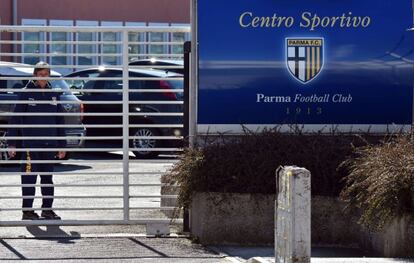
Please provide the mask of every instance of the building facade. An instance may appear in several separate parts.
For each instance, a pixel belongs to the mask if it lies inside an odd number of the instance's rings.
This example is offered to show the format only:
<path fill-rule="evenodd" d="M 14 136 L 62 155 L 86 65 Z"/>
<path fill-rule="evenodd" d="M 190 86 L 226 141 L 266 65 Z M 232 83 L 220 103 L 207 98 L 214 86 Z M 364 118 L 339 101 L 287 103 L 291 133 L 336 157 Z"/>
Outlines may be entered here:
<path fill-rule="evenodd" d="M 56 26 L 70 27 L 75 26 L 147 26 L 160 26 L 171 27 L 190 26 L 190 0 L 121 0 L 115 1 L 103 0 L 0 0 L 0 25 Z M 76 56 L 57 56 L 40 58 L 54 65 L 115 65 L 120 63 L 120 57 L 100 56 L 82 56 L 82 54 L 95 54 L 115 53 L 119 52 L 120 45 L 114 44 L 102 44 L 106 41 L 113 43 L 121 40 L 120 33 L 77 33 L 57 32 L 48 34 L 44 33 L 25 33 L 19 34 L 1 33 L 1 40 L 12 40 L 41 41 L 35 44 L 14 44 L 0 43 L 0 48 L 3 53 L 19 52 L 26 53 L 49 53 L 76 54 Z M 183 52 L 182 45 L 167 44 L 170 42 L 181 42 L 190 39 L 189 33 L 154 33 L 149 31 L 145 33 L 133 33 L 129 34 L 129 40 L 135 42 L 143 42 L 148 44 L 136 44 L 129 47 L 131 53 L 142 56 L 146 54 L 179 54 Z M 54 44 L 49 45 L 41 43 L 42 40 L 55 41 L 100 41 L 101 44 Z M 34 64 L 40 57 L 21 56 L 21 58 L 14 57 L 12 61 Z M 1 56 L 1 60 L 10 60 L 10 56 Z"/>

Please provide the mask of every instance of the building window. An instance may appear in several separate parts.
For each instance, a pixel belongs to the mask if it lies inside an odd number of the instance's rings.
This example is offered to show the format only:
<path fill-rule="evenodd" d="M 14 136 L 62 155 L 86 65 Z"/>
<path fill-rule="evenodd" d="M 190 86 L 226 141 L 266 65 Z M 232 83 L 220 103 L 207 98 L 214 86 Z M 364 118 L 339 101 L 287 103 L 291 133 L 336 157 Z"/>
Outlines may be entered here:
<path fill-rule="evenodd" d="M 177 32 L 173 32 L 171 38 L 171 42 L 185 42 L 186 40 L 186 38 L 185 33 Z M 183 44 L 174 44 L 172 45 L 171 46 L 171 53 L 174 54 L 183 54 L 184 50 Z"/>
<path fill-rule="evenodd" d="M 160 32 L 149 32 L 149 41 L 150 43 L 148 53 L 158 55 L 158 54 L 162 55 L 168 53 L 168 45 L 164 44 L 169 41 L 168 40 L 168 33 Z M 162 26 L 168 27 L 168 24 L 160 23 L 149 23 L 149 26 L 164 27 Z M 157 42 L 161 44 L 156 44 Z"/>
<path fill-rule="evenodd" d="M 73 61 L 72 56 L 68 56 L 65 54 L 73 53 L 72 45 L 67 43 L 61 43 L 63 42 L 72 41 L 73 37 L 72 38 L 72 33 L 64 32 L 50 32 L 50 41 L 53 43 L 49 46 L 50 52 L 53 56 L 49 58 L 50 65 L 72 65 Z M 56 26 L 69 27 L 73 26 L 73 22 L 65 20 L 50 20 L 50 26 Z M 56 68 L 56 71 L 61 72 L 59 73 L 65 74 L 71 72 L 71 68 Z M 62 54 L 64 56 L 54 56 Z M 53 42 L 60 42 L 55 44 Z"/>
<path fill-rule="evenodd" d="M 129 61 L 144 58 L 143 54 L 146 54 L 146 45 L 144 44 L 129 44 L 129 54 L 134 55 L 136 54 L 138 56 L 131 56 L 129 57 Z M 146 40 L 146 33 L 142 32 L 130 32 L 129 35 L 129 42 L 145 42 Z M 130 22 L 126 22 L 125 26 L 131 26 L 129 27 L 137 26 L 141 27 L 146 26 L 146 23 Z"/>
<path fill-rule="evenodd" d="M 185 41 L 189 41 L 190 37 L 189 33 L 179 32 L 172 32 L 171 35 L 171 42 L 180 42 L 184 43 Z M 170 47 L 170 53 L 173 54 L 183 54 L 184 50 L 184 45 L 182 44 L 172 44 Z M 171 24 L 172 27 L 188 27 L 191 25 L 187 24 Z"/>
<path fill-rule="evenodd" d="M 105 65 L 117 65 L 121 64 L 121 43 L 116 44 L 112 43 L 108 43 L 110 44 L 102 44 L 102 53 L 105 54 L 119 54 L 119 56 L 102 56 L 102 64 Z M 114 32 L 102 32 L 101 35 L 102 42 L 119 42 L 121 41 L 121 37 L 120 33 Z M 101 26 L 122 26 L 122 22 L 102 22 Z"/>
<path fill-rule="evenodd" d="M 95 44 L 82 44 L 78 43 L 76 47 L 76 51 L 78 55 L 77 58 L 76 64 L 79 65 L 96 65 L 97 63 L 97 55 L 93 56 L 92 54 L 97 54 L 98 48 L 99 47 Z M 76 35 L 76 40 L 80 42 L 85 41 L 89 42 L 93 41 L 97 41 L 98 37 L 97 38 L 97 33 L 91 32 L 78 32 Z M 78 26 L 90 26 L 92 27 L 97 26 L 100 24 L 96 21 L 77 21 L 76 24 Z M 87 54 L 84 56 L 80 56 L 82 54 Z"/>
<path fill-rule="evenodd" d="M 42 43 L 42 41 L 45 41 L 45 32 L 22 32 L 22 39 L 25 41 L 32 41 L 36 43 L 24 44 L 23 43 L 22 50 L 23 53 L 29 53 L 34 54 L 45 53 L 46 47 L 45 43 Z M 25 63 L 34 65 L 41 60 L 46 62 L 46 58 L 43 56 L 32 56 L 28 55 L 22 57 L 22 62 Z M 46 20 L 30 19 L 22 19 L 22 25 L 29 26 L 46 26 Z"/>

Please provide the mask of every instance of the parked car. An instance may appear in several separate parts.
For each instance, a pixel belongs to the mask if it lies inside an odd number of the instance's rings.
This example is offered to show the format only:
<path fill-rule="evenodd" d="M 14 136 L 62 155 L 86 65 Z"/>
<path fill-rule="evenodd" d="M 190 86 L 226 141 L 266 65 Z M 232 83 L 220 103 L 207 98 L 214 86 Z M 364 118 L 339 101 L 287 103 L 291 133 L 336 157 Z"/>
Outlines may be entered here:
<path fill-rule="evenodd" d="M 184 64 L 183 60 L 169 60 L 149 59 L 135 59 L 137 60 L 133 60 L 128 64 L 131 66 L 157 66 L 156 70 L 163 70 L 167 72 L 171 72 L 184 75 L 184 67 L 183 69 Z M 162 68 L 162 66 L 176 67 L 178 68 Z"/>
<path fill-rule="evenodd" d="M 6 102 L 16 100 L 18 99 L 17 91 L 21 89 L 25 87 L 33 73 L 33 68 L 26 64 L 6 62 L 0 62 L 0 78 L 28 77 L 28 80 L 0 79 L 0 113 L 9 113 L 14 112 L 15 104 Z M 83 110 L 83 106 L 78 98 L 71 92 L 67 83 L 62 79 L 59 79 L 50 81 L 53 89 L 61 89 L 63 92 L 59 99 L 63 101 L 74 102 L 80 102 L 78 103 L 73 103 L 63 104 L 63 109 L 68 113 L 81 113 Z M 80 139 L 68 139 L 66 143 L 68 148 L 80 148 L 84 146 L 84 138 L 86 131 L 84 127 L 76 127 L 72 128 L 65 128 L 65 136 L 76 137 Z M 0 116 L 0 148 L 7 148 L 7 128 L 2 128 L 1 125 L 7 125 L 12 117 L 10 116 Z M 64 119 L 66 125 L 79 125 L 83 126 L 81 115 L 74 116 L 65 116 Z M 4 160 L 9 158 L 7 153 L 2 152 L 0 155 L 0 160 Z M 52 77 L 62 77 L 59 73 L 52 71 L 51 74 Z M 12 89 L 16 91 L 3 91 L 6 89 Z"/>
<path fill-rule="evenodd" d="M 163 71 L 153 70 L 138 70 L 130 69 L 129 74 L 130 78 L 143 78 L 139 80 L 129 80 L 130 91 L 129 96 L 130 103 L 129 108 L 130 113 L 183 113 L 183 105 L 174 102 L 178 102 L 184 98 L 182 92 L 174 92 L 174 90 L 183 88 L 183 81 L 180 79 L 173 79 L 182 76 L 174 73 L 167 73 Z M 73 89 L 79 89 L 78 98 L 85 102 L 85 113 L 122 113 L 122 103 L 114 104 L 100 104 L 99 101 L 115 101 L 122 102 L 122 80 L 118 79 L 113 79 L 99 80 L 99 78 L 121 78 L 123 73 L 121 69 L 97 67 L 83 70 L 72 73 L 65 76 L 75 78 L 68 81 Z M 156 151 L 140 150 L 144 148 L 147 149 L 181 146 L 176 140 L 142 139 L 137 139 L 130 140 L 130 146 L 134 155 L 138 158 L 151 158 L 155 157 L 160 153 Z M 133 127 L 129 129 L 130 136 L 143 136 L 147 137 L 160 136 L 182 136 L 182 128 L 166 127 L 168 128 L 152 127 Z M 150 116 L 130 116 L 129 121 L 130 125 L 145 124 L 151 124 L 172 125 L 183 124 L 183 118 L 180 116 Z M 122 116 L 85 116 L 84 121 L 85 124 L 122 124 Z M 87 128 L 87 134 L 94 136 L 122 136 L 122 128 L 109 128 L 105 129 L 95 128 Z M 134 92 L 134 89 L 162 89 L 167 91 L 161 92 Z M 158 104 L 153 101 L 170 101 L 173 103 L 167 104 Z M 98 92 L 103 89 L 108 90 L 119 90 L 119 92 Z M 93 104 L 87 103 L 87 101 L 96 101 L 99 103 Z M 98 79 L 85 79 L 83 78 L 98 78 Z M 95 92 L 87 92 L 92 89 Z M 152 78 L 146 81 L 145 78 Z M 155 80 L 158 78 L 163 78 L 160 80 Z M 122 142 L 118 140 L 118 145 Z"/>

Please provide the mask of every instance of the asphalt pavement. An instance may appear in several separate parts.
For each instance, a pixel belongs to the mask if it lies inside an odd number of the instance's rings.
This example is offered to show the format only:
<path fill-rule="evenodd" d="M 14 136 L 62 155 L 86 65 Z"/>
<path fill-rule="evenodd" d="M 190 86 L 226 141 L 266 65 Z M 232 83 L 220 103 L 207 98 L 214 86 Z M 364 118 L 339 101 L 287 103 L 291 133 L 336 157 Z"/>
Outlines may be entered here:
<path fill-rule="evenodd" d="M 73 156 L 67 161 L 63 162 L 55 167 L 55 171 L 66 174 L 54 174 L 55 194 L 54 209 L 65 220 L 123 220 L 123 194 L 122 153 L 114 153 L 79 153 Z M 168 218 L 157 207 L 161 206 L 159 197 L 150 196 L 160 196 L 161 186 L 129 186 L 130 196 L 138 196 L 130 198 L 129 204 L 131 208 L 130 213 L 130 219 L 164 219 Z M 161 177 L 177 160 L 172 156 L 164 156 L 150 161 L 133 159 L 131 156 L 129 184 L 160 184 Z M 12 198 L 0 200 L 0 221 L 15 221 L 21 219 L 21 211 L 10 211 L 4 209 L 13 209 L 21 207 L 21 198 L 13 198 L 21 196 L 21 187 L 2 187 L 0 189 L 0 196 Z M 20 176 L 16 174 L 10 175 L 1 175 L 1 185 L 20 185 Z M 0 171 L 18 173 L 19 169 L 18 165 L 1 165 Z M 35 208 L 41 207 L 41 199 L 37 198 L 34 203 Z M 92 198 L 72 198 L 79 196 L 95 196 Z M 36 188 L 36 195 L 41 198 L 40 189 Z M 82 186 L 82 185 L 98 185 L 100 186 Z M 64 185 L 81 185 L 76 187 Z M 110 198 L 101 198 L 104 196 L 110 196 Z M 113 184 L 120 186 L 107 186 Z M 37 183 L 41 183 L 39 177 Z"/>
<path fill-rule="evenodd" d="M 146 236 L 146 225 L 102 225 L 80 226 L 42 226 L 0 227 L 0 262 L 16 262 L 29 260 L 33 262 L 222 262 L 225 257 L 205 247 L 192 243 L 190 239 L 181 236 L 182 225 L 172 222 L 170 227 L 172 236 L 164 238 L 151 238 Z M 123 186 L 103 186 L 111 184 L 122 184 L 124 179 L 122 173 L 122 153 L 118 152 L 110 153 L 79 153 L 72 155 L 70 159 L 56 166 L 56 172 L 65 172 L 65 175 L 54 174 L 55 192 L 54 209 L 65 220 L 122 220 L 124 215 L 122 209 L 112 210 L 108 208 L 123 208 Z M 161 206 L 161 201 L 159 197 L 150 197 L 160 195 L 161 186 L 129 186 L 130 196 L 141 196 L 130 200 L 130 207 L 152 208 L 150 209 L 130 209 L 130 219 L 169 219 L 160 209 L 153 209 Z M 156 159 L 148 161 L 131 158 L 130 168 L 130 184 L 160 184 L 161 177 L 176 161 L 176 157 L 171 155 L 163 155 Z M 21 217 L 21 211 L 10 211 L 4 209 L 12 209 L 21 207 L 21 198 L 11 198 L 21 196 L 21 187 L 1 186 L 0 195 L 9 197 L 0 199 L 0 222 L 19 222 Z M 7 173 L 18 173 L 19 165 L 0 165 L 2 185 L 15 185 L 20 184 L 20 175 Z M 102 185 L 98 187 L 58 187 L 71 184 L 82 185 Z M 75 196 L 109 196 L 115 197 L 107 198 L 69 198 Z M 41 207 L 41 199 L 35 199 L 34 207 Z M 93 208 L 97 210 L 66 210 L 67 209 Z M 37 196 L 42 196 L 37 188 Z"/>
<path fill-rule="evenodd" d="M 189 263 L 232 262 L 274 262 L 273 247 L 248 247 L 222 246 L 208 247 L 193 243 L 189 237 L 182 233 L 182 224 L 172 223 L 170 227 L 172 233 L 171 237 L 157 238 L 146 236 L 146 225 L 106 225 L 84 226 L 40 226 L 0 227 L 0 262 L 18 262 L 22 261 L 39 262 L 171 262 Z M 122 209 L 113 210 L 109 208 L 122 208 L 123 202 L 123 186 L 99 187 L 56 187 L 54 207 L 63 220 L 118 220 L 124 218 Z M 70 160 L 56 166 L 56 171 L 68 173 L 54 176 L 55 185 L 80 184 L 122 184 L 122 153 L 114 153 L 79 153 L 71 156 Z M 312 248 L 312 263 L 377 263 L 414 262 L 413 260 L 388 259 L 374 258 L 370 255 L 354 249 Z M 131 159 L 130 170 L 130 184 L 159 184 L 161 177 L 176 161 L 175 156 L 164 155 L 155 160 L 149 161 Z M 142 197 L 130 199 L 130 207 L 156 208 L 161 206 L 160 198 L 151 196 L 160 195 L 160 186 L 134 187 L 130 186 L 130 195 Z M 20 221 L 21 211 L 7 211 L 3 209 L 20 207 L 22 199 L 16 198 L 0 199 L 0 222 Z M 168 217 L 158 209 L 132 209 L 130 215 L 130 219 L 168 219 Z M 21 183 L 19 175 L 8 175 L 7 172 L 18 172 L 18 165 L 0 165 L 0 171 L 7 174 L 1 176 L 1 185 Z M 16 197 L 21 195 L 20 187 L 2 187 L 0 189 L 0 196 Z M 115 196 L 111 198 L 68 198 L 68 196 L 104 196 L 106 195 Z M 73 208 L 93 208 L 97 210 L 66 210 Z M 40 199 L 35 199 L 35 207 L 41 207 Z"/>
<path fill-rule="evenodd" d="M 199 263 L 228 262 L 224 257 L 209 249 L 200 245 L 192 244 L 189 239 L 181 238 L 149 238 L 127 237 L 112 238 L 107 237 L 105 238 L 76 238 L 54 239 L 0 239 L 0 262 L 18 262 L 22 261 L 39 262 L 139 262 L 177 262 L 189 263 L 195 262 Z"/>
<path fill-rule="evenodd" d="M 218 246 L 210 247 L 192 243 L 190 239 L 181 237 L 159 238 L 152 238 L 136 236 L 124 236 L 112 237 L 108 236 L 94 237 L 86 237 L 75 236 L 63 238 L 6 238 L 0 239 L 0 262 L 21 262 L 25 261 L 36 262 L 133 262 L 144 263 L 148 262 L 213 263 L 270 263 L 275 262 L 272 247 L 252 247 Z M 392 259 L 368 257 L 362 257 L 357 250 L 338 248 L 312 248 L 312 254 L 311 263 L 412 263 L 414 260 L 406 259 Z"/>

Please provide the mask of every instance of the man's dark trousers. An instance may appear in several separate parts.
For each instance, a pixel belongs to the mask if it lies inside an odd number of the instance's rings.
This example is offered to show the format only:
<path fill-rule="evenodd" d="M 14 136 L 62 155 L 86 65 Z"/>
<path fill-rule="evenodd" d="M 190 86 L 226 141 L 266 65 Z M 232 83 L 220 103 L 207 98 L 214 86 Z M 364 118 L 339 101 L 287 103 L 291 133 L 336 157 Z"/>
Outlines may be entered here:
<path fill-rule="evenodd" d="M 42 198 L 42 208 L 51 208 L 53 203 L 54 190 L 52 174 L 54 170 L 54 163 L 32 163 L 32 161 L 37 161 L 54 160 L 55 156 L 55 152 L 25 152 L 22 156 L 22 158 L 26 162 L 22 163 L 21 170 L 24 173 L 32 173 L 31 175 L 23 174 L 21 177 L 21 181 L 22 185 L 29 184 L 36 184 L 37 178 L 37 173 L 41 173 L 40 177 L 41 179 L 41 185 L 49 185 L 47 186 L 42 186 L 41 189 L 42 196 L 48 196 L 48 198 Z M 29 186 L 22 186 L 22 197 L 35 196 L 35 187 Z M 32 198 L 24 198 L 22 206 L 24 208 L 32 208 L 34 199 Z"/>

